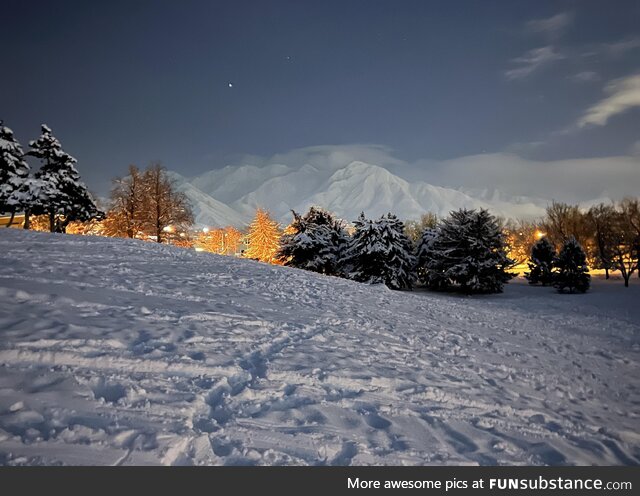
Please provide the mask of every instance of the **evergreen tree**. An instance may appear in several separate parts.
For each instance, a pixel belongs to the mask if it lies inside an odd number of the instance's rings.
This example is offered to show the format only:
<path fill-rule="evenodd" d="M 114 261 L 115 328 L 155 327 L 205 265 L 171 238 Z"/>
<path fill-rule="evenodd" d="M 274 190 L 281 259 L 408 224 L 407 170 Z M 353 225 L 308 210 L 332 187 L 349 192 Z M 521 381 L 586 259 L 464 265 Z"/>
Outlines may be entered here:
<path fill-rule="evenodd" d="M 583 293 L 589 289 L 590 283 L 589 267 L 588 267 L 585 253 L 581 246 L 574 237 L 571 237 L 565 241 L 555 263 L 556 269 L 554 280 L 554 285 L 560 293 L 566 290 L 570 293 L 578 292 Z"/>
<path fill-rule="evenodd" d="M 0 213 L 11 213 L 11 218 L 7 226 L 11 225 L 16 213 L 25 210 L 28 206 L 28 197 L 26 188 L 29 177 L 30 168 L 24 158 L 24 154 L 21 146 L 15 138 L 11 129 L 3 125 L 2 121 L 0 121 Z"/>
<path fill-rule="evenodd" d="M 439 285 L 439 284 L 435 277 L 432 281 L 430 277 L 431 272 L 427 270 L 428 264 L 434 256 L 434 249 L 438 231 L 436 226 L 426 228 L 418 241 L 416 252 L 416 272 L 419 281 L 433 289 L 444 289 L 446 285 Z"/>
<path fill-rule="evenodd" d="M 256 216 L 249 227 L 249 231 L 246 237 L 247 248 L 244 252 L 244 257 L 278 265 L 280 262 L 277 256 L 281 234 L 278 223 L 272 219 L 267 211 L 258 208 L 256 212 Z"/>
<path fill-rule="evenodd" d="M 32 203 L 32 213 L 46 213 L 49 217 L 50 232 L 65 232 L 67 225 L 73 221 L 87 221 L 97 218 L 103 218 L 104 214 L 98 209 L 86 187 L 81 181 L 75 166 L 77 161 L 63 150 L 60 143 L 53 135 L 51 131 L 46 125 L 42 125 L 42 134 L 37 140 L 31 141 L 29 155 L 39 158 L 43 163 L 42 167 L 36 174 L 35 178 L 39 180 L 37 202 Z"/>
<path fill-rule="evenodd" d="M 368 220 L 362 213 L 354 223 L 355 230 L 347 250 L 344 264 L 350 278 L 357 281 L 372 283 L 383 283 L 392 289 L 412 288 L 413 280 L 413 269 L 415 262 L 410 241 L 404 232 L 404 225 L 396 216 L 389 214 L 376 221 Z"/>
<path fill-rule="evenodd" d="M 341 222 L 337 220 L 328 212 L 318 207 L 311 207 L 304 217 L 293 211 L 294 220 L 281 239 L 278 257 L 283 260 L 285 265 L 330 275 L 339 275 L 342 255 L 347 242 L 347 237 Z"/>
<path fill-rule="evenodd" d="M 480 292 L 489 293 L 503 291 L 503 286 L 513 275 L 506 271 L 513 265 L 513 261 L 507 256 L 507 247 L 504 235 L 495 217 L 486 210 L 470 210 L 463 209 L 453 212 L 437 226 L 436 232 L 429 235 L 434 237 L 423 250 L 420 269 L 424 274 L 423 278 L 429 287 L 436 289 L 443 289 L 457 287 L 468 293 Z"/>
<path fill-rule="evenodd" d="M 535 243 L 531 250 L 530 261 L 528 265 L 531 272 L 525 273 L 525 278 L 532 284 L 541 284 L 545 286 L 553 283 L 553 268 L 556 255 L 555 248 L 547 238 L 543 237 Z"/>

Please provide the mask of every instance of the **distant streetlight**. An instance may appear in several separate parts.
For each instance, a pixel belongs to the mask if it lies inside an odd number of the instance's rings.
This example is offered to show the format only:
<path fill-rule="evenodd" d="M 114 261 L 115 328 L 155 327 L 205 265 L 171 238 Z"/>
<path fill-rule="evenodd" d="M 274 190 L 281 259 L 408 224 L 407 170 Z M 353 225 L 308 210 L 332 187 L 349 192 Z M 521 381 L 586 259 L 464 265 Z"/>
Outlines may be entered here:
<path fill-rule="evenodd" d="M 535 233 L 536 238 L 539 239 L 543 238 L 543 237 L 547 234 L 539 230 L 536 230 Z"/>
<path fill-rule="evenodd" d="M 209 232 L 209 228 L 207 227 L 205 227 L 202 229 L 203 233 L 207 233 Z"/>

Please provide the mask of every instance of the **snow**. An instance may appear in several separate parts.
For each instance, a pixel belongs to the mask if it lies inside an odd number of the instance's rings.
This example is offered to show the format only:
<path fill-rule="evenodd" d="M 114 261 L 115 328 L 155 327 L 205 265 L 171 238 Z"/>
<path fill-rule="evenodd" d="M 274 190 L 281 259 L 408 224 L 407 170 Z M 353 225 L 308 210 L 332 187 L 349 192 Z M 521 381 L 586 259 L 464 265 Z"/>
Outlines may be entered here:
<path fill-rule="evenodd" d="M 637 304 L 640 299 L 640 280 L 634 277 L 628 289 L 618 280 L 594 279 L 591 291 L 583 295 L 560 295 L 549 287 L 532 287 L 520 279 L 506 285 L 504 294 L 471 297 L 424 291 L 400 292 L 298 270 L 137 241 L 29 232 L 5 228 L 0 236 L 0 464 L 208 464 L 231 465 L 254 464 L 640 464 L 640 331 Z"/>
<path fill-rule="evenodd" d="M 252 218 L 257 207 L 268 209 L 277 220 L 285 225 L 292 221 L 291 210 L 306 212 L 311 205 L 320 205 L 345 220 L 352 221 L 363 211 L 372 219 L 393 211 L 401 220 L 416 219 L 429 211 L 443 218 L 451 211 L 461 208 L 487 208 L 495 214 L 516 219 L 542 216 L 549 200 L 539 199 L 508 198 L 496 191 L 491 197 L 484 192 L 463 191 L 436 186 L 420 181 L 409 182 L 380 166 L 362 161 L 348 161 L 339 166 L 317 166 L 307 163 L 295 166 L 274 163 L 260 167 L 253 165 L 227 166 L 190 179 L 180 178 L 178 174 L 174 174 L 181 188 L 193 203 L 198 224 L 232 225 L 239 227 Z"/>

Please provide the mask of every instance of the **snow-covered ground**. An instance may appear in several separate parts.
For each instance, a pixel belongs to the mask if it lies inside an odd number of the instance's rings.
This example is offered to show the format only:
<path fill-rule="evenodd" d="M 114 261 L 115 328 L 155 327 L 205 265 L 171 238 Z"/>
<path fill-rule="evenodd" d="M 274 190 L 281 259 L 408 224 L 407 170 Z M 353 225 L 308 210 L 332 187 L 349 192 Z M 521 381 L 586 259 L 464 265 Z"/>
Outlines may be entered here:
<path fill-rule="evenodd" d="M 0 237 L 0 464 L 640 464 L 640 282 L 635 276 L 628 290 L 618 281 L 595 280 L 591 293 L 584 295 L 558 295 L 551 288 L 530 287 L 521 281 L 512 282 L 501 295 L 468 297 L 419 291 L 399 292 L 291 269 L 134 241 L 2 230 Z"/>

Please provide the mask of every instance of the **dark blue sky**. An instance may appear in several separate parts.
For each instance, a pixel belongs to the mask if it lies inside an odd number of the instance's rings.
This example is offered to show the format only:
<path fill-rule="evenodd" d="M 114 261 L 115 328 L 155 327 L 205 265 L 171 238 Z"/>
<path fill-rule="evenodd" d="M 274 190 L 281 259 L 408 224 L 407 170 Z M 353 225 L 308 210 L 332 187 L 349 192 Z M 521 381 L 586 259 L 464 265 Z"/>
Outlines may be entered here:
<path fill-rule="evenodd" d="M 79 159 L 79 170 L 91 188 L 103 192 L 112 176 L 123 173 L 129 162 L 143 166 L 155 159 L 188 176 L 220 166 L 240 154 L 269 155 L 311 145 L 365 143 L 386 145 L 402 160 L 446 159 L 482 153 L 512 152 L 537 160 L 629 155 L 640 143 L 640 91 L 636 77 L 640 72 L 640 3 L 636 0 L 610 2 L 581 0 L 421 1 L 123 1 L 93 2 L 1 0 L 0 13 L 1 74 L 0 79 L 0 116 L 25 145 L 38 134 L 40 123 L 47 122 L 69 152 Z"/>

